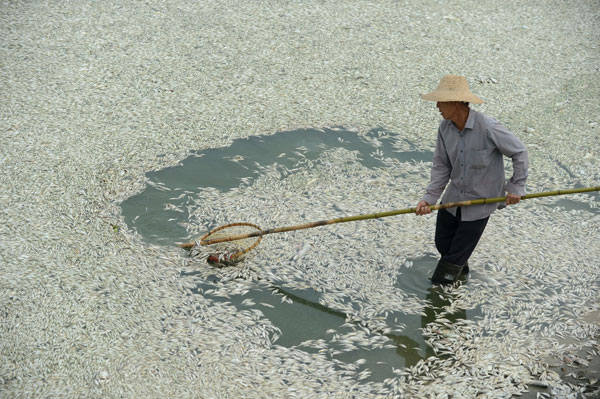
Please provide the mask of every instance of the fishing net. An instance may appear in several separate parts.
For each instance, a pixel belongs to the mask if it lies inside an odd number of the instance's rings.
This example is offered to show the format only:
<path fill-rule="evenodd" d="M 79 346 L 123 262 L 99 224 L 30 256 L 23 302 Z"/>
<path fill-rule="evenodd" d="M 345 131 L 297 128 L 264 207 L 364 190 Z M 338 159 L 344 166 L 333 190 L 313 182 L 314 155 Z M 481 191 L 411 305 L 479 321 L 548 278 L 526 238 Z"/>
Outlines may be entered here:
<path fill-rule="evenodd" d="M 261 230 L 259 226 L 249 223 L 232 223 L 215 228 L 191 244 L 184 244 L 190 247 L 182 246 L 184 248 L 190 249 L 190 255 L 196 257 L 206 257 L 207 262 L 218 267 L 229 266 L 234 264 L 241 260 L 246 254 L 257 246 L 262 239 L 262 235 L 245 237 Z"/>

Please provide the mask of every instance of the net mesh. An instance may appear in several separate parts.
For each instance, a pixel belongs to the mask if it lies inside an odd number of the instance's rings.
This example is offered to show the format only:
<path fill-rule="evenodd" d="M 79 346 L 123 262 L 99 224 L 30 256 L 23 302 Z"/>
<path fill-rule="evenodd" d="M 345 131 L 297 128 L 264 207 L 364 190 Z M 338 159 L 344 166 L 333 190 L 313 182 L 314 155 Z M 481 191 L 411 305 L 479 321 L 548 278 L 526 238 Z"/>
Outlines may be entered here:
<path fill-rule="evenodd" d="M 191 256 L 206 258 L 207 262 L 218 267 L 229 266 L 239 262 L 245 255 L 259 244 L 262 239 L 261 235 L 257 237 L 252 237 L 206 245 L 202 245 L 201 242 L 241 235 L 250 234 L 262 230 L 258 226 L 248 223 L 234 223 L 219 227 L 209 232 L 196 241 L 196 245 L 191 250 Z"/>

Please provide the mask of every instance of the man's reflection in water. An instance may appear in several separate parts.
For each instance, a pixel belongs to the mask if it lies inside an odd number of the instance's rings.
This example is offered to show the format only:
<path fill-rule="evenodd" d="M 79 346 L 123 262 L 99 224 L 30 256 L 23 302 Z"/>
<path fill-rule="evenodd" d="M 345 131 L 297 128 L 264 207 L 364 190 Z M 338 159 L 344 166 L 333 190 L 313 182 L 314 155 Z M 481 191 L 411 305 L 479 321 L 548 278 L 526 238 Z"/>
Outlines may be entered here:
<path fill-rule="evenodd" d="M 452 300 L 452 293 L 444 292 L 441 286 L 435 285 L 428 289 L 426 300 L 429 305 L 424 310 L 424 314 L 421 318 L 421 326 L 424 330 L 431 322 L 435 321 L 439 314 L 443 312 L 445 307 L 450 305 Z M 460 309 L 453 313 L 445 313 L 444 317 L 452 323 L 462 319 L 463 320 L 467 318 L 466 310 Z M 435 355 L 434 349 L 427 344 L 425 358 Z"/>
<path fill-rule="evenodd" d="M 397 346 L 396 352 L 405 359 L 405 366 L 408 367 L 415 365 L 421 360 L 427 359 L 432 356 L 437 356 L 433 350 L 429 345 L 425 345 L 425 353 L 422 352 L 422 345 L 414 339 L 408 336 L 416 336 L 412 333 L 405 335 L 386 334 L 387 337 L 394 341 Z M 421 317 L 421 329 L 424 329 L 432 322 L 443 312 L 445 307 L 450 305 L 452 300 L 452 294 L 444 291 L 440 286 L 433 286 L 427 289 L 427 293 L 425 299 L 427 304 Z M 443 317 L 452 322 L 467 318 L 466 310 L 459 309 L 453 313 L 444 313 Z M 416 325 L 413 329 L 416 334 Z M 409 330 L 412 330 L 409 325 Z"/>
<path fill-rule="evenodd" d="M 279 339 L 277 345 L 292 346 L 300 344 L 304 340 L 312 338 L 323 338 L 327 336 L 325 329 L 336 329 L 348 320 L 348 315 L 343 312 L 326 307 L 318 301 L 319 294 L 309 292 L 302 292 L 302 297 L 295 292 L 268 284 L 268 291 L 256 290 L 254 300 L 269 302 L 274 291 L 292 300 L 296 307 L 287 309 L 284 313 L 275 306 L 262 309 L 264 315 L 282 330 L 284 337 L 288 331 L 292 333 L 287 341 Z M 403 320 L 406 324 L 404 334 L 397 334 L 378 332 L 394 342 L 396 346 L 395 352 L 403 359 L 396 362 L 390 358 L 386 358 L 385 362 L 394 367 L 411 367 L 420 361 L 436 355 L 431 347 L 425 344 L 421 329 L 425 328 L 443 313 L 445 307 L 450 305 L 453 299 L 451 293 L 445 292 L 440 286 L 434 286 L 421 289 L 419 297 L 425 296 L 426 305 L 420 317 L 420 329 L 419 327 L 419 315 L 403 315 Z M 297 307 L 297 305 L 302 305 L 333 317 L 329 319 L 319 318 L 314 321 L 323 325 L 317 325 L 310 323 L 309 329 L 298 324 L 303 322 L 307 308 Z M 348 363 L 356 361 L 355 357 L 365 350 L 357 348 L 359 352 L 352 354 L 353 351 L 332 356 L 337 359 Z M 462 319 L 466 319 L 466 310 L 459 309 L 458 311 L 450 314 L 444 312 L 443 317 L 452 322 Z M 212 281 L 199 285 L 198 292 L 205 291 L 214 288 Z M 279 304 L 278 297 L 273 305 Z M 373 376 L 372 380 L 378 380 L 377 376 Z M 310 351 L 309 347 L 303 349 Z M 305 298 L 312 295 L 310 299 Z"/>

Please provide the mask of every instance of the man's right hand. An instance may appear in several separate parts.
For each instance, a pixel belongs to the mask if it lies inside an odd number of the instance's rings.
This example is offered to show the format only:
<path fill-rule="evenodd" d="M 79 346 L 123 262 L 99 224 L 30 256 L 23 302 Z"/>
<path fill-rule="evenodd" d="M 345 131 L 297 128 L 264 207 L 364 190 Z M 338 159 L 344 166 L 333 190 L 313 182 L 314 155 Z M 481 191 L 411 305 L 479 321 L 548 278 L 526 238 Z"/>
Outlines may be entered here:
<path fill-rule="evenodd" d="M 419 215 L 425 215 L 431 213 L 430 205 L 425 201 L 423 200 L 419 202 L 416 207 L 416 214 Z"/>

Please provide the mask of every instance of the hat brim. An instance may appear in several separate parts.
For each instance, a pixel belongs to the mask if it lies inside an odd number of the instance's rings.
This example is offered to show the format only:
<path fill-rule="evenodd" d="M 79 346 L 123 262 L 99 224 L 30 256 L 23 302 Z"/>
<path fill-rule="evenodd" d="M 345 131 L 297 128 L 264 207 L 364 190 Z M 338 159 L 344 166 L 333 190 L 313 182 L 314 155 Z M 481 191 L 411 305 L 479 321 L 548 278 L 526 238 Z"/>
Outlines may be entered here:
<path fill-rule="evenodd" d="M 481 104 L 485 102 L 482 99 L 472 93 L 459 92 L 437 91 L 437 90 L 430 93 L 425 94 L 421 95 L 421 98 L 428 101 L 441 102 L 448 102 L 455 101 L 472 103 L 477 104 Z"/>

